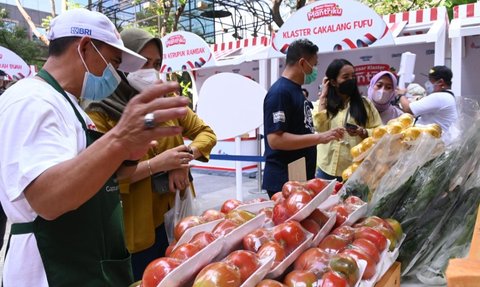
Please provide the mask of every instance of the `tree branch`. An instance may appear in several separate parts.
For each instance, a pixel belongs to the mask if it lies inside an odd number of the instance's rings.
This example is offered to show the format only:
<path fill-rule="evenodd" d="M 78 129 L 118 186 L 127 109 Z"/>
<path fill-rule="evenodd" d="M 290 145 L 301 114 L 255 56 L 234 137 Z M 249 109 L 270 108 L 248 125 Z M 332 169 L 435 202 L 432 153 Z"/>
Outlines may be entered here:
<path fill-rule="evenodd" d="M 49 41 L 45 36 L 40 33 L 28 14 L 21 4 L 19 0 L 16 0 L 17 7 L 24 18 L 27 22 L 32 31 L 41 41 L 47 45 L 49 45 Z"/>

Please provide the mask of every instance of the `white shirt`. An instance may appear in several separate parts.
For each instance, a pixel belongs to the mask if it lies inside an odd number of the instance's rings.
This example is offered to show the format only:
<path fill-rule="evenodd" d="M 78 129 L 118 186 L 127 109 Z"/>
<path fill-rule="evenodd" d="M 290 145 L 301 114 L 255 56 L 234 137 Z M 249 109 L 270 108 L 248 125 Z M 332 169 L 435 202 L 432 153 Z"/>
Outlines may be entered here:
<path fill-rule="evenodd" d="M 442 128 L 442 138 L 446 144 L 450 143 L 452 139 L 450 138 L 449 131 L 450 126 L 457 120 L 458 116 L 455 96 L 446 92 L 435 92 L 417 101 L 410 103 L 410 109 L 415 117 L 421 117 L 417 120 L 417 124 L 424 125 L 436 123 Z"/>
<path fill-rule="evenodd" d="M 0 135 L 1 139 L 0 160 L 0 200 L 7 216 L 12 223 L 32 222 L 38 216 L 24 197 L 23 191 L 33 180 L 50 167 L 74 157 L 86 147 L 86 140 L 85 133 L 71 106 L 65 98 L 47 83 L 37 79 L 29 78 L 20 81 L 8 89 L 0 98 Z M 4 286 L 48 286 L 46 276 L 35 238 L 33 234 L 12 235 L 7 256 L 4 263 L 3 276 Z M 79 106 L 75 97 L 69 94 L 72 101 L 90 128 L 94 127 L 93 123 Z"/>

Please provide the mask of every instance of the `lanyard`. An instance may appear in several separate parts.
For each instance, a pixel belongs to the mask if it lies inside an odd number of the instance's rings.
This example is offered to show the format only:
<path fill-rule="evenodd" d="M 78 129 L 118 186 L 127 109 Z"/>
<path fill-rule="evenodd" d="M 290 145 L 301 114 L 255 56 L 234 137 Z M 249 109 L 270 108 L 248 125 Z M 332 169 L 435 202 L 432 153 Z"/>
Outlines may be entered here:
<path fill-rule="evenodd" d="M 43 69 L 42 69 L 37 73 L 37 77 L 38 76 L 44 80 L 49 84 L 57 91 L 63 95 L 64 97 L 69 103 L 73 109 L 77 118 L 80 122 L 81 123 L 84 130 L 86 131 L 88 130 L 85 122 L 83 118 L 69 97 L 64 90 L 59 84 L 53 77 L 53 76 Z"/>

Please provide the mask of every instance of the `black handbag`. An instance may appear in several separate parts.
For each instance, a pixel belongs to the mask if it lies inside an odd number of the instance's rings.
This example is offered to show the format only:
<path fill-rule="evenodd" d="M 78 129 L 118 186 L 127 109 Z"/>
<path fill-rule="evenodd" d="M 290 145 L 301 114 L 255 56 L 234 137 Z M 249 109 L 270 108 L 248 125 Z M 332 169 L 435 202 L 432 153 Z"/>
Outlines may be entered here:
<path fill-rule="evenodd" d="M 163 172 L 156 173 L 151 176 L 152 188 L 153 191 L 161 194 L 165 193 L 169 191 L 169 177 L 168 172 L 165 171 Z M 188 173 L 189 177 L 189 181 L 193 183 L 193 178 L 191 174 L 190 169 Z"/>

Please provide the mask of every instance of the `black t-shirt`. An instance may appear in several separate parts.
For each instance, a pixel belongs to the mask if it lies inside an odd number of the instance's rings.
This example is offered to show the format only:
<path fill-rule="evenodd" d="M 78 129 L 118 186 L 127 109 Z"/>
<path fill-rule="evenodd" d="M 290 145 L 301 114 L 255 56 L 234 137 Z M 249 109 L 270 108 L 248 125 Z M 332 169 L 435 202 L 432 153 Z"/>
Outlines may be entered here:
<path fill-rule="evenodd" d="M 268 142 L 267 135 L 276 132 L 281 131 L 299 135 L 304 134 L 313 134 L 314 130 L 312 114 L 313 107 L 311 102 L 306 99 L 303 94 L 300 85 L 286 78 L 282 77 L 272 85 L 267 94 L 264 101 L 264 123 L 265 143 L 265 155 L 266 159 L 262 189 L 273 191 L 280 191 L 284 183 L 288 181 L 288 164 L 300 158 L 305 157 L 307 179 L 314 178 L 316 165 L 316 146 L 306 148 L 297 150 L 272 150 Z"/>

